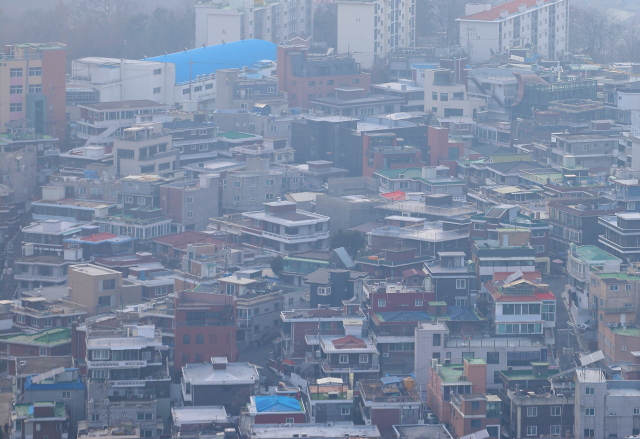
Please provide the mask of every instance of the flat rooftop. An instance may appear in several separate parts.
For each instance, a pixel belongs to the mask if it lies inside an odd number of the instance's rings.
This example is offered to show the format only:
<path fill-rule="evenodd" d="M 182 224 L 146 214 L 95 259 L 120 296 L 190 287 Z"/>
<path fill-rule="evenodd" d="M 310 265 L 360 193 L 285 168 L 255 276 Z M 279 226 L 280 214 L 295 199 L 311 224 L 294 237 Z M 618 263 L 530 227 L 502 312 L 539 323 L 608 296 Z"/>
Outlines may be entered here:
<path fill-rule="evenodd" d="M 285 439 L 304 437 L 304 436 L 328 439 L 333 438 L 346 438 L 350 437 L 361 438 L 380 438 L 380 433 L 376 425 L 355 425 L 351 422 L 335 422 L 331 424 L 292 424 L 285 428 L 280 424 L 274 424 L 252 425 L 249 437 L 254 438 L 272 439 L 270 438 Z"/>
<path fill-rule="evenodd" d="M 69 267 L 71 271 L 72 270 L 93 276 L 106 275 L 111 275 L 116 274 L 119 272 L 95 265 L 89 264 L 79 264 L 77 265 L 73 265 Z"/>
<path fill-rule="evenodd" d="M 208 385 L 254 384 L 259 378 L 259 374 L 255 365 L 248 363 L 227 363 L 225 369 L 213 369 L 212 363 L 203 363 L 199 364 L 188 364 L 183 367 L 182 374 L 185 381 L 195 385 L 201 384 Z"/>
<path fill-rule="evenodd" d="M 82 104 L 78 106 L 89 108 L 95 111 L 104 111 L 120 109 L 133 109 L 156 108 L 165 108 L 169 106 L 157 102 L 149 100 L 131 100 L 129 101 L 120 101 L 112 102 L 92 103 Z"/>
<path fill-rule="evenodd" d="M 185 424 L 207 424 L 213 422 L 227 422 L 228 417 L 224 406 L 196 406 L 198 407 L 193 407 L 171 408 L 174 426 L 175 425 L 179 427 Z"/>

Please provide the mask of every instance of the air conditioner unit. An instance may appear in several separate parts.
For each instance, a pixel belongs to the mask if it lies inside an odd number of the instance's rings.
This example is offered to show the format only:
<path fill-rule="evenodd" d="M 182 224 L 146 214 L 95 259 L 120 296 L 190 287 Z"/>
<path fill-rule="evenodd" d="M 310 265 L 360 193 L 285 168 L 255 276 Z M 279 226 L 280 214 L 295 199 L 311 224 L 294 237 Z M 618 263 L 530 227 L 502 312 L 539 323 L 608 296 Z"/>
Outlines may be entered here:
<path fill-rule="evenodd" d="M 388 358 L 390 356 L 388 352 L 384 352 L 386 353 L 383 353 L 383 357 Z"/>
<path fill-rule="evenodd" d="M 257 187 L 257 184 L 252 184 L 251 187 Z"/>

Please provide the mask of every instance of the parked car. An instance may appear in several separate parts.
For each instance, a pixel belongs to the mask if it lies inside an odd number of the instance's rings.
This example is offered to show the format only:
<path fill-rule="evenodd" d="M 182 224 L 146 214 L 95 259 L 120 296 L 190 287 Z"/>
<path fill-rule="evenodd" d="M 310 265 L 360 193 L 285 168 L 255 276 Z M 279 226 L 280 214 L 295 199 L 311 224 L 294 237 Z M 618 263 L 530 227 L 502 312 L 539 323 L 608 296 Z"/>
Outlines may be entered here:
<path fill-rule="evenodd" d="M 582 331 L 586 331 L 590 329 L 594 329 L 595 327 L 595 321 L 591 320 L 589 320 L 586 322 L 578 325 L 578 328 Z"/>

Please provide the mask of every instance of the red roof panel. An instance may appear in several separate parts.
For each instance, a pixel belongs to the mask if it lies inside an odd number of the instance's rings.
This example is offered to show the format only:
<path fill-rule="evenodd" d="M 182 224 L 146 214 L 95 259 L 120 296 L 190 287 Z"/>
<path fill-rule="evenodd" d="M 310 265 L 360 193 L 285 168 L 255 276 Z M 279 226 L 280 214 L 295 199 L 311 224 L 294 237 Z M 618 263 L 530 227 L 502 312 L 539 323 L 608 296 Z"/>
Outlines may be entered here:
<path fill-rule="evenodd" d="M 463 17 L 461 19 L 470 20 L 481 20 L 492 21 L 500 18 L 501 12 L 506 9 L 509 15 L 517 13 L 519 10 L 519 4 L 525 4 L 527 9 L 536 6 L 536 0 L 514 0 L 509 2 L 498 5 L 489 10 Z M 549 2 L 552 0 L 544 0 L 544 4 Z"/>

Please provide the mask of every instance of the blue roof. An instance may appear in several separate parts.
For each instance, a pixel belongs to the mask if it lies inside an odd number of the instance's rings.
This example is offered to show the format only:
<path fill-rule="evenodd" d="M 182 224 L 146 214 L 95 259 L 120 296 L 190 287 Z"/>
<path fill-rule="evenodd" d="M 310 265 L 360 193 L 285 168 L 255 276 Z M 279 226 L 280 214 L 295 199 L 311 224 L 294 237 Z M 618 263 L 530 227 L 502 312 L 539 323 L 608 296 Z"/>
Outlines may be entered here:
<path fill-rule="evenodd" d="M 255 402 L 257 413 L 280 412 L 303 412 L 300 402 L 296 398 L 276 395 L 272 396 L 259 396 L 255 397 Z"/>
<path fill-rule="evenodd" d="M 465 306 L 447 306 L 447 313 L 450 320 L 471 321 L 476 321 L 480 320 L 480 319 L 471 307 Z"/>
<path fill-rule="evenodd" d="M 393 377 L 385 377 L 381 378 L 381 382 L 386 385 L 401 383 L 401 379 L 396 376 L 391 376 Z"/>
<path fill-rule="evenodd" d="M 67 390 L 74 389 L 81 390 L 85 389 L 85 386 L 79 377 L 76 381 L 69 382 L 49 383 L 45 381 L 35 384 L 32 383 L 32 378 L 38 375 L 31 375 L 26 378 L 25 383 L 25 391 L 48 390 Z M 68 368 L 64 371 L 72 371 L 77 370 L 77 368 Z"/>
<path fill-rule="evenodd" d="M 204 47 L 144 59 L 151 61 L 174 63 L 176 74 L 175 83 L 184 83 L 189 81 L 189 63 L 191 58 L 191 78 L 195 79 L 196 75 L 208 75 L 220 69 L 251 67 L 260 61 L 276 61 L 277 45 L 263 40 L 250 39 L 245 40 Z"/>
<path fill-rule="evenodd" d="M 431 316 L 427 312 L 411 311 L 396 311 L 394 312 L 382 312 L 378 313 L 381 318 L 386 322 L 409 322 L 428 321 L 432 320 Z"/>

